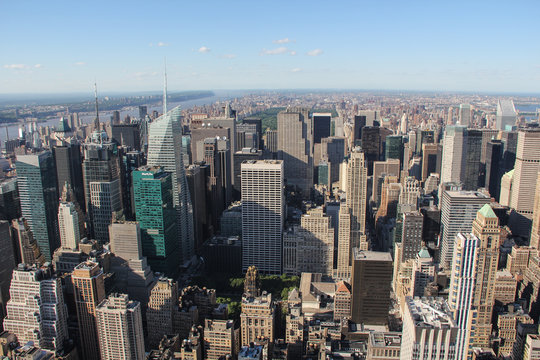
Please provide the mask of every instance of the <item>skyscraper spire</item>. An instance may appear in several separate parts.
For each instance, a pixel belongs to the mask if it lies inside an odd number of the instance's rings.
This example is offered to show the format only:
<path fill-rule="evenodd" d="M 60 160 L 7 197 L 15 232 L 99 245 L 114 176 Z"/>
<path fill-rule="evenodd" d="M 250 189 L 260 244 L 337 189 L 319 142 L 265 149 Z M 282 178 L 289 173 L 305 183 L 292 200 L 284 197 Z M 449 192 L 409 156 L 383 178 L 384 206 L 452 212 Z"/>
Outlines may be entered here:
<path fill-rule="evenodd" d="M 98 103 L 97 88 L 97 84 L 95 81 L 94 85 L 95 99 L 95 108 L 96 116 L 94 122 L 94 130 L 99 130 L 100 124 L 99 120 Z"/>
<path fill-rule="evenodd" d="M 167 81 L 166 62 L 166 57 L 164 60 L 164 79 L 163 98 L 163 114 L 166 114 L 167 112 Z"/>

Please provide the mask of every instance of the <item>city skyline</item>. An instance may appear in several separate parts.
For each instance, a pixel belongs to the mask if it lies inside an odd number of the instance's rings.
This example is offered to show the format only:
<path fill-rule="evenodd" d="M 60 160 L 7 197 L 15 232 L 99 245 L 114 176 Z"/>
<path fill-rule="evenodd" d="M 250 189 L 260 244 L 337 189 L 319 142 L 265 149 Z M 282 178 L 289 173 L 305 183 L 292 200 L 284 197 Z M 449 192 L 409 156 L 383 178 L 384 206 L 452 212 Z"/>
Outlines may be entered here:
<path fill-rule="evenodd" d="M 371 3 L 310 4 L 306 2 L 263 4 L 241 2 L 233 5 L 214 2 L 208 4 L 163 2 L 158 4 L 136 3 L 106 3 L 78 4 L 74 10 L 68 2 L 58 2 L 53 5 L 36 3 L 30 8 L 25 4 L 3 3 L 0 8 L 6 14 L 23 14 L 27 26 L 21 26 L 20 16 L 9 16 L 0 26 L 0 30 L 6 35 L 0 60 L 0 93 L 54 93 L 85 92 L 96 79 L 103 92 L 157 90 L 162 87 L 163 59 L 167 57 L 168 88 L 178 90 L 221 89 L 303 89 L 310 88 L 502 92 L 538 92 L 536 84 L 540 78 L 539 50 L 534 47 L 534 23 L 523 20 L 523 13 L 535 13 L 540 4 L 532 1 L 523 1 L 513 7 L 501 6 L 502 2 L 486 2 L 441 4 L 392 2 L 387 6 Z M 522 50 L 526 55 L 517 57 L 514 51 L 500 51 L 505 48 Z"/>

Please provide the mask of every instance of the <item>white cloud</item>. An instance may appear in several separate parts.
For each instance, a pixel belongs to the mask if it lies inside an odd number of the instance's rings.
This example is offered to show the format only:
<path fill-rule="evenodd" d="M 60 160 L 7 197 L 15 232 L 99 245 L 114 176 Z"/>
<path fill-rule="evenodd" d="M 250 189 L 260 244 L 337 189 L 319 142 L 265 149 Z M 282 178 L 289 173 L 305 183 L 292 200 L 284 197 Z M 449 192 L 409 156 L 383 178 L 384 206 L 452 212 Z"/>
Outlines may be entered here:
<path fill-rule="evenodd" d="M 211 51 L 211 49 L 205 46 L 203 46 L 199 48 L 198 51 L 198 52 L 203 53 L 207 53 Z"/>
<path fill-rule="evenodd" d="M 323 54 L 323 50 L 319 49 L 315 49 L 313 50 L 308 52 L 307 55 L 310 56 L 317 56 Z"/>
<path fill-rule="evenodd" d="M 78 61 L 80 62 L 75 62 L 75 65 L 80 66 L 86 65 L 86 63 L 82 61 Z"/>
<path fill-rule="evenodd" d="M 25 69 L 27 66 L 24 64 L 5 64 L 3 67 L 7 69 Z"/>
<path fill-rule="evenodd" d="M 134 72 L 134 77 L 138 80 L 140 80 L 148 78 L 157 76 L 159 74 L 156 72 L 136 72 L 135 74 Z"/>
<path fill-rule="evenodd" d="M 157 45 L 158 47 L 162 47 L 170 45 L 168 43 L 160 42 L 158 42 Z"/>
<path fill-rule="evenodd" d="M 298 55 L 297 54 L 297 52 L 292 50 L 288 53 L 292 56 Z"/>
<path fill-rule="evenodd" d="M 237 55 L 233 54 L 226 54 L 222 55 L 222 58 L 227 59 L 233 59 L 237 57 Z"/>
<path fill-rule="evenodd" d="M 288 38 L 284 38 L 282 39 L 274 40 L 273 43 L 280 44 L 284 44 L 294 42 L 294 41 Z"/>
<path fill-rule="evenodd" d="M 35 63 L 34 68 L 42 68 L 42 64 L 36 64 Z"/>
<path fill-rule="evenodd" d="M 302 70 L 301 68 L 294 68 L 290 70 L 292 71 L 290 72 L 296 72 L 294 73 L 299 72 L 303 71 Z"/>
<path fill-rule="evenodd" d="M 263 49 L 261 53 L 261 55 L 276 55 L 283 54 L 288 52 L 288 49 L 285 47 L 278 47 L 278 48 L 267 50 L 268 49 Z"/>

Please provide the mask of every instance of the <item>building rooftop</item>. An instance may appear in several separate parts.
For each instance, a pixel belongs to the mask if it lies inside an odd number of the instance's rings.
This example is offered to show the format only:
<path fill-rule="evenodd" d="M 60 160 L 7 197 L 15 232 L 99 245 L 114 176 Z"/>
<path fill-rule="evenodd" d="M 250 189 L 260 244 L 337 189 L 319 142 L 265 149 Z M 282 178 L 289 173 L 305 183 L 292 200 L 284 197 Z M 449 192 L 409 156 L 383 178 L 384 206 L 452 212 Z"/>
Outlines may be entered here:
<path fill-rule="evenodd" d="M 490 204 L 485 204 L 479 211 L 479 213 L 483 215 L 486 218 L 495 218 L 497 217 L 494 212 Z"/>
<path fill-rule="evenodd" d="M 354 256 L 354 260 L 377 261 L 387 261 L 392 262 L 392 258 L 390 254 L 391 253 L 386 252 L 368 251 L 363 251 L 358 248 L 354 248 L 353 250 Z"/>
<path fill-rule="evenodd" d="M 416 326 L 420 327 L 447 328 L 456 327 L 456 325 L 446 301 L 442 298 L 412 297 L 407 297 L 406 300 L 409 312 Z"/>
<path fill-rule="evenodd" d="M 402 334 L 401 332 L 370 332 L 370 342 L 372 346 L 381 347 L 397 347 L 401 346 Z"/>

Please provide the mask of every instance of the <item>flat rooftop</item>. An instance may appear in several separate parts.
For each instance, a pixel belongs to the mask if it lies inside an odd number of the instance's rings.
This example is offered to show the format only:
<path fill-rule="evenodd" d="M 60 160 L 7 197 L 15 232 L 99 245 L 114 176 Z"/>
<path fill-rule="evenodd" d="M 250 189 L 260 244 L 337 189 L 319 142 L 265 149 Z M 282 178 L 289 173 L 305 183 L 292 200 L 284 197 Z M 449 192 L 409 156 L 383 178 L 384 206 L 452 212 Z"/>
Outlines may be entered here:
<path fill-rule="evenodd" d="M 422 327 L 443 328 L 451 328 L 457 326 L 454 321 L 447 303 L 443 298 L 423 297 L 422 298 L 416 297 L 415 298 L 407 297 L 406 300 L 408 309 L 414 321 L 416 326 Z"/>

